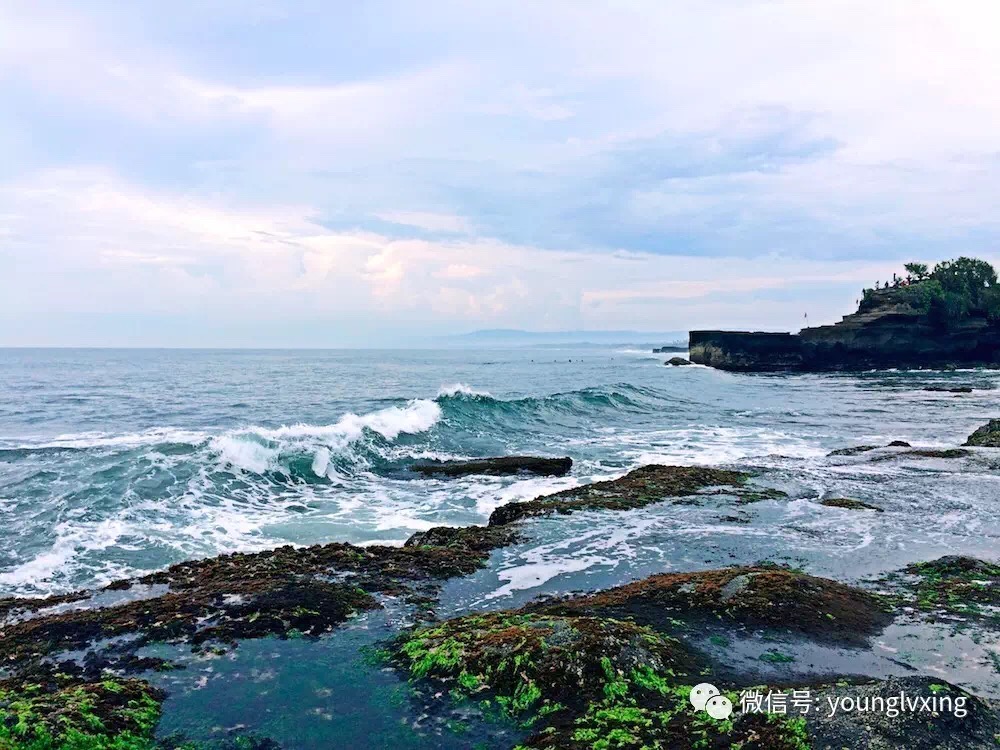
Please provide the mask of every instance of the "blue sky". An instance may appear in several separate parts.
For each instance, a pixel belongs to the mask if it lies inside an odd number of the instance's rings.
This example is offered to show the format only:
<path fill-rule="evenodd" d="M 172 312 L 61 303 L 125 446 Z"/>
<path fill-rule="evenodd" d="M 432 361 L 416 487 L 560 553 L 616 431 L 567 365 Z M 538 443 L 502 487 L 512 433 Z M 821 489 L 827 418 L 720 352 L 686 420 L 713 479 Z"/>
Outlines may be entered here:
<path fill-rule="evenodd" d="M 0 345 L 154 345 L 327 346 L 398 343 L 477 328 L 680 330 L 714 326 L 795 329 L 807 312 L 811 322 L 831 322 L 851 310 L 861 288 L 913 259 L 932 261 L 965 253 L 995 260 L 1000 217 L 1000 50 L 994 42 L 1000 7 L 992 0 L 649 2 L 330 2 L 261 0 L 0 2 Z"/>

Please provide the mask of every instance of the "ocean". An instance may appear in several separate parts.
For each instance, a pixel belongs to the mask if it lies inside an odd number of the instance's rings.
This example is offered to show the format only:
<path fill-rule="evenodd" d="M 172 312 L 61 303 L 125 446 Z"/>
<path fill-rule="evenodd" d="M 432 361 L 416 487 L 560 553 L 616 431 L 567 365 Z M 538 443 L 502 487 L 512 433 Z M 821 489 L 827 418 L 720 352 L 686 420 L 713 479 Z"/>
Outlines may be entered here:
<path fill-rule="evenodd" d="M 493 551 L 482 569 L 445 581 L 432 609 L 436 618 L 513 609 L 542 596 L 603 589 L 657 574 L 767 563 L 881 590 L 884 575 L 911 563 L 959 553 L 994 561 L 999 537 L 1000 456 L 992 448 L 938 458 L 900 448 L 832 457 L 833 449 L 903 440 L 918 448 L 952 448 L 999 410 L 994 371 L 739 375 L 696 366 L 670 367 L 645 347 L 604 347 L 414 351 L 0 350 L 0 598 L 68 592 L 222 553 L 341 541 L 392 546 L 431 526 L 484 524 L 498 505 L 625 473 L 650 462 L 745 469 L 788 496 L 745 504 L 712 494 L 625 511 L 587 511 L 525 520 L 517 542 Z M 378 656 L 419 617 L 414 607 L 388 593 L 375 611 L 358 613 L 317 639 L 289 632 L 206 648 L 167 639 L 138 648 L 143 679 L 165 691 L 156 736 L 174 748 L 182 738 L 218 748 L 249 747 L 318 750 L 335 747 L 503 750 L 528 736 L 527 724 L 491 719 L 463 701 L 443 704 Z M 954 620 L 903 617 L 886 626 L 866 649 L 849 649 L 787 635 L 690 631 L 691 644 L 727 670 L 785 684 L 851 675 L 888 676 L 928 675 L 1000 699 L 1000 635 L 989 619 L 980 627 Z M 463 458 L 516 453 L 573 457 L 573 470 L 563 477 L 425 479 L 407 469 L 414 460 Z M 164 587 L 139 585 L 44 609 L 45 616 L 164 594 Z M 824 506 L 824 498 L 853 498 L 885 510 L 881 513 Z M 136 633 L 96 642 L 110 663 Z M 143 668 L 143 659 L 167 659 L 171 669 Z M 969 393 L 924 390 L 931 387 L 970 387 Z M 238 590 L 220 601 L 243 601 Z M 5 620 L 12 629 L 25 613 Z"/>
<path fill-rule="evenodd" d="M 496 506 L 625 472 L 647 463 L 697 464 L 765 470 L 791 497 L 726 511 L 710 506 L 655 506 L 627 513 L 588 513 L 539 521 L 532 542 L 501 550 L 460 602 L 508 606 L 544 591 L 593 588 L 664 571 L 770 560 L 853 581 L 946 553 L 991 556 L 999 544 L 997 459 L 980 454 L 964 459 L 900 458 L 885 461 L 827 457 L 833 448 L 904 440 L 921 447 L 954 446 L 998 410 L 997 373 L 986 371 L 741 376 L 700 367 L 664 367 L 665 355 L 621 345 L 614 347 L 415 351 L 73 350 L 0 350 L 0 595 L 35 596 L 97 586 L 184 560 L 235 551 L 336 541 L 400 544 L 412 533 L 440 525 L 483 524 Z M 575 463 L 569 477 L 426 479 L 406 471 L 412 460 L 513 454 L 571 455 Z M 818 505 L 821 498 L 852 497 L 883 507 L 887 513 L 857 513 Z M 970 394 L 924 391 L 931 385 L 973 386 Z"/>

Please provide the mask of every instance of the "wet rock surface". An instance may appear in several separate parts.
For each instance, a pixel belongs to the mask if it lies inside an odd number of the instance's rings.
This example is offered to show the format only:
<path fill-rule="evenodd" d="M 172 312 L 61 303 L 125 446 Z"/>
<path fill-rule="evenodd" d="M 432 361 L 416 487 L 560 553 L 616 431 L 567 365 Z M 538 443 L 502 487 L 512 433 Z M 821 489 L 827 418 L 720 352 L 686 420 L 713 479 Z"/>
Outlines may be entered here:
<path fill-rule="evenodd" d="M 663 632 L 673 632 L 680 623 L 708 620 L 733 623 L 750 628 L 802 633 L 816 640 L 845 643 L 861 643 L 882 630 L 892 619 L 884 602 L 871 593 L 830 580 L 784 569 L 764 567 L 736 567 L 692 573 L 666 573 L 605 591 L 552 603 L 539 603 L 533 607 L 561 614 L 571 612 L 630 619 Z"/>
<path fill-rule="evenodd" d="M 521 473 L 540 475 L 563 476 L 572 469 L 572 459 L 568 457 L 555 458 L 531 456 L 504 456 L 469 460 L 441 461 L 436 460 L 415 463 L 410 466 L 411 471 L 430 476 L 457 477 L 471 475 L 511 475 Z"/>
<path fill-rule="evenodd" d="M 935 619 L 987 620 L 993 622 L 1000 611 L 1000 564 L 993 563 L 965 556 L 946 556 L 933 561 L 912 564 L 899 572 L 888 576 L 883 580 L 897 592 L 897 605 L 901 607 L 911 607 L 925 616 Z"/>
<path fill-rule="evenodd" d="M 624 510 L 636 508 L 669 499 L 690 498 L 710 488 L 730 487 L 729 494 L 760 500 L 753 489 L 744 487 L 752 475 L 745 472 L 700 467 L 649 465 L 634 470 L 619 479 L 600 482 L 573 488 L 525 502 L 511 503 L 500 507 L 490 515 L 489 526 L 505 525 L 521 519 L 559 513 L 563 514 L 581 510 Z"/>
<path fill-rule="evenodd" d="M 1000 419 L 991 419 L 988 423 L 978 428 L 969 436 L 964 445 L 968 446 L 985 447 L 1000 447 Z"/>
<path fill-rule="evenodd" d="M 665 362 L 665 365 L 672 366 L 688 366 L 694 364 L 687 359 L 682 357 L 673 357 Z"/>

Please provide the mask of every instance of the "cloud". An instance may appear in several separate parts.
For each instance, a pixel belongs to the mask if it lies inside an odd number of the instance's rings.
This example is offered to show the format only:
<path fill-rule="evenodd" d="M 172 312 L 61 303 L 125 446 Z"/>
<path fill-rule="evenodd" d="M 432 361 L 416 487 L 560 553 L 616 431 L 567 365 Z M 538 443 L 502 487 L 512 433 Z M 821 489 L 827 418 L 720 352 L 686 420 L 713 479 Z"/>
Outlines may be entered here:
<path fill-rule="evenodd" d="M 445 331 L 474 326 L 677 328 L 705 325 L 794 326 L 806 305 L 817 319 L 847 311 L 859 285 L 892 274 L 902 260 L 990 253 L 1000 239 L 1000 99 L 1000 52 L 990 32 L 1000 23 L 1000 8 L 991 0 L 967 0 L 959 11 L 942 0 L 833 1 L 817 5 L 785 0 L 737 0 L 714 6 L 685 0 L 584 5 L 566 0 L 537 3 L 377 0 L 355 14 L 318 3 L 255 2 L 88 4 L 41 0 L 0 6 L 0 165 L 1 315 L 57 313 L 210 315 L 213 321 L 323 319 L 335 324 L 367 316 L 381 331 L 422 325 Z"/>

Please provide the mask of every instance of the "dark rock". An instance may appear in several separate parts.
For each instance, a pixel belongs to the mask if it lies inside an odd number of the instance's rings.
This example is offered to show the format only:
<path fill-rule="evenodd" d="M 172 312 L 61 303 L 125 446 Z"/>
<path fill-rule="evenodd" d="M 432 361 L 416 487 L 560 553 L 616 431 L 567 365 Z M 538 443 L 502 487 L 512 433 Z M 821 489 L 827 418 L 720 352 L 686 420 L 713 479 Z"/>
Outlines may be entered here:
<path fill-rule="evenodd" d="M 737 495 L 749 491 L 741 488 L 750 477 L 748 473 L 700 467 L 649 465 L 634 470 L 619 479 L 599 482 L 570 489 L 524 502 L 509 503 L 496 509 L 489 519 L 489 526 L 500 526 L 525 518 L 560 513 L 571 513 L 575 511 L 605 509 L 624 510 L 642 507 L 668 498 L 691 497 L 708 488 L 724 486 L 734 487 L 729 493 Z"/>
<path fill-rule="evenodd" d="M 760 566 L 731 568 L 690 573 L 670 573 L 652 576 L 641 581 L 593 594 L 552 603 L 538 603 L 542 611 L 563 615 L 578 614 L 629 619 L 661 631 L 672 632 L 677 621 L 687 622 L 698 618 L 709 621 L 722 620 L 752 627 L 798 632 L 818 640 L 858 644 L 881 630 L 893 619 L 878 598 L 867 592 L 830 580 L 790 570 Z"/>
<path fill-rule="evenodd" d="M 412 464 L 410 469 L 415 472 L 427 475 L 441 475 L 452 477 L 471 475 L 509 475 L 521 473 L 560 476 L 569 472 L 572 466 L 572 459 L 568 457 L 557 458 L 528 456 L 505 456 L 459 461 L 429 461 Z"/>
<path fill-rule="evenodd" d="M 1000 731 L 1000 720 L 995 710 L 978 698 L 937 678 L 917 677 L 891 677 L 885 680 L 851 684 L 842 683 L 812 691 L 811 697 L 818 709 L 810 712 L 807 718 L 808 733 L 814 750 L 850 748 L 865 748 L 869 750 L 985 750 L 995 748 Z M 882 710 L 850 711 L 839 710 L 830 715 L 829 703 L 852 697 L 862 705 L 873 705 L 871 701 L 881 699 Z M 932 699 L 945 708 L 934 713 L 921 709 L 920 699 Z M 917 710 L 898 705 L 901 697 L 916 702 Z M 884 710 L 888 701 L 896 701 L 897 711 Z"/>
<path fill-rule="evenodd" d="M 916 449 L 904 451 L 894 455 L 901 457 L 912 456 L 927 458 L 942 458 L 949 459 L 965 457 L 971 454 L 971 451 L 959 448 L 935 449 L 931 448 L 920 448 Z"/>
<path fill-rule="evenodd" d="M 875 450 L 880 446 L 868 445 L 861 445 L 859 446 L 849 447 L 835 450 L 830 452 L 827 456 L 852 456 Z"/>
<path fill-rule="evenodd" d="M 966 393 L 971 393 L 974 388 L 967 386 L 928 386 L 922 389 L 925 391 L 932 392 Z"/>
<path fill-rule="evenodd" d="M 682 357 L 674 357 L 665 362 L 666 365 L 675 366 L 687 366 L 693 363 Z"/>
<path fill-rule="evenodd" d="M 686 352 L 688 347 L 684 344 L 677 344 L 675 345 L 668 345 L 652 349 L 652 353 L 663 353 Z"/>
<path fill-rule="evenodd" d="M 911 444 L 905 441 L 901 440 L 894 440 L 887 445 L 887 447 L 911 447 Z"/>
<path fill-rule="evenodd" d="M 856 510 L 870 510 L 878 512 L 884 512 L 883 508 L 854 499 L 846 498 L 829 498 L 821 501 L 820 504 L 825 506 Z"/>
<path fill-rule="evenodd" d="M 783 370 L 812 371 L 924 368 L 952 369 L 957 366 L 995 366 L 1000 358 L 1000 325 L 982 316 L 968 316 L 942 327 L 927 314 L 899 302 L 897 290 L 885 290 L 874 294 L 863 310 L 846 316 L 836 324 L 802 329 L 798 334 L 707 330 L 689 332 L 689 349 L 691 362 L 727 370 L 754 372 Z"/>
<path fill-rule="evenodd" d="M 426 531 L 414 533 L 405 543 L 404 547 L 427 546 L 436 546 L 450 548 L 462 548 L 481 553 L 509 545 L 517 541 L 520 536 L 514 529 L 502 526 L 487 527 L 473 526 L 471 527 L 435 527 Z"/>
<path fill-rule="evenodd" d="M 968 446 L 985 447 L 1000 447 L 1000 419 L 992 419 L 987 423 L 976 430 L 969 436 L 964 445 Z"/>

